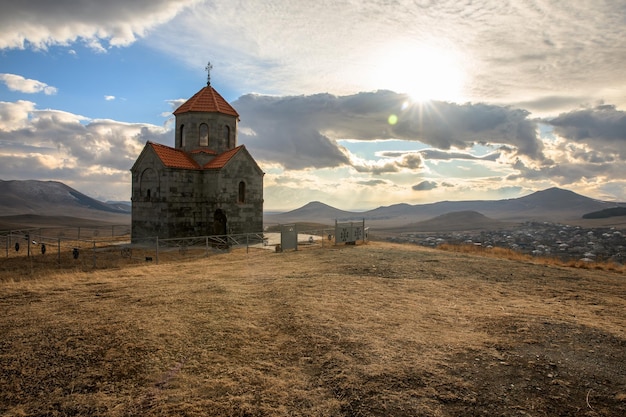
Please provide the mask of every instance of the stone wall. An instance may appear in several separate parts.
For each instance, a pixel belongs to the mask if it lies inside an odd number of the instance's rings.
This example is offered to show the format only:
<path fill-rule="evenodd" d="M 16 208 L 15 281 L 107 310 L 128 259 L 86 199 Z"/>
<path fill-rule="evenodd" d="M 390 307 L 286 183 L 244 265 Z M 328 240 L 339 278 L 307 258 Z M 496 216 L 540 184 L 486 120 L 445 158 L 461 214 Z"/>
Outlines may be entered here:
<path fill-rule="evenodd" d="M 261 232 L 263 228 L 263 174 L 253 162 L 247 159 L 245 153 L 239 153 L 221 172 L 219 195 L 216 197 L 228 219 L 229 232 L 235 234 Z M 241 195 L 240 183 L 243 183 L 243 195 Z"/>

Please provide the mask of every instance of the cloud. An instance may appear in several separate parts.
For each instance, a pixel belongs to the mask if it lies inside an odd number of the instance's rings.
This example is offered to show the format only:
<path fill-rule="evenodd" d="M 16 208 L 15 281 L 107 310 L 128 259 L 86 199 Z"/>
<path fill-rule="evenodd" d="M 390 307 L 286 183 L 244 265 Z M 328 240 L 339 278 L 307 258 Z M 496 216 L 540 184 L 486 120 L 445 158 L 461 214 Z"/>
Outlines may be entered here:
<path fill-rule="evenodd" d="M 50 1 L 46 0 L 34 0 L 26 2 L 4 2 L 0 16 L 0 49 L 23 49 L 29 47 L 44 49 L 52 45 L 67 45 L 80 39 L 95 50 L 104 51 L 103 40 L 111 46 L 123 46 L 131 44 L 139 37 L 143 37 L 151 29 L 170 20 L 185 8 L 197 3 L 197 0 L 113 0 L 105 2 L 98 0 L 85 0 L 78 2 L 71 0 Z"/>
<path fill-rule="evenodd" d="M 254 150 L 255 157 L 268 162 L 277 162 L 287 169 L 298 169 L 332 167 L 346 165 L 350 162 L 345 149 L 337 144 L 334 140 L 323 134 L 316 122 L 317 117 L 324 116 L 309 112 L 309 118 L 304 112 L 311 110 L 310 103 L 304 103 L 300 106 L 300 99 L 296 97 L 276 97 L 249 95 L 239 99 L 233 104 L 240 114 L 242 119 L 239 132 L 241 142 L 245 143 L 249 148 Z"/>
<path fill-rule="evenodd" d="M 585 0 L 570 0 L 566 7 L 555 1 L 533 3 L 487 0 L 472 4 L 450 0 L 433 2 L 390 2 L 375 0 L 359 3 L 324 0 L 316 2 L 242 2 L 233 8 L 230 0 L 212 0 L 183 11 L 169 24 L 146 39 L 152 46 L 195 68 L 200 68 L 208 55 L 214 63 L 216 77 L 242 92 L 258 91 L 279 95 L 327 92 L 340 95 L 382 89 L 406 92 L 413 88 L 410 80 L 393 80 L 394 71 L 384 73 L 391 50 L 406 58 L 405 67 L 419 62 L 420 66 L 434 65 L 420 52 L 432 47 L 444 54 L 453 52 L 463 73 L 462 97 L 458 102 L 524 103 L 530 111 L 556 114 L 565 108 L 602 99 L 626 106 L 626 95 L 623 88 L 607 88 L 607 79 L 614 85 L 626 86 L 626 73 L 623 69 L 623 17 L 626 13 L 626 3 L 617 1 L 602 2 L 590 8 Z M 428 68 L 433 77 L 446 75 L 446 68 Z M 401 59 L 394 67 L 403 66 Z"/>
<path fill-rule="evenodd" d="M 553 164 L 545 166 L 533 166 L 525 164 L 522 160 L 517 160 L 513 167 L 519 172 L 507 176 L 506 179 L 510 181 L 518 180 L 543 181 L 548 180 L 555 184 L 566 187 L 570 187 L 577 183 L 585 183 L 589 184 L 594 183 L 598 185 L 604 183 L 610 178 L 622 178 L 624 174 L 623 169 L 610 163 L 592 163 L 579 161 L 573 162 L 563 161 L 557 164 Z"/>
<path fill-rule="evenodd" d="M 536 122 L 528 119 L 528 113 L 522 110 L 501 106 L 481 104 L 458 104 L 443 102 L 432 102 L 427 106 L 407 105 L 408 96 L 388 91 L 379 91 L 343 96 L 324 94 L 277 97 L 248 94 L 241 97 L 232 104 L 241 115 L 240 140 L 248 146 L 256 157 L 268 162 L 277 163 L 289 169 L 333 167 L 351 165 L 360 172 L 396 172 L 402 168 L 415 169 L 420 167 L 422 161 L 419 153 L 403 154 L 398 160 L 367 161 L 362 163 L 336 142 L 343 139 L 373 140 L 399 139 L 427 144 L 436 148 L 421 152 L 424 157 L 454 159 L 479 159 L 494 161 L 499 157 L 499 153 L 493 153 L 481 158 L 473 157 L 467 153 L 449 152 L 450 148 L 469 149 L 477 143 L 506 145 L 517 154 L 539 160 L 543 159 L 543 143 L 537 135 Z M 387 122 L 389 114 L 398 114 L 398 123 L 392 126 Z"/>
<path fill-rule="evenodd" d="M 81 190 L 90 190 L 99 189 L 102 194 L 106 193 L 105 189 L 111 193 L 110 197 L 117 197 L 129 195 L 130 180 L 129 171 L 147 140 L 164 143 L 170 142 L 171 132 L 161 127 L 147 124 L 121 122 L 102 119 L 90 119 L 80 115 L 56 110 L 38 110 L 34 102 L 20 101 L 14 103 L 0 102 L 0 176 L 4 179 L 15 179 L 34 178 L 44 180 L 59 180 L 74 184 L 81 183 Z"/>
<path fill-rule="evenodd" d="M 15 102 L 0 102 L 0 132 L 23 128 L 27 126 L 29 122 L 29 115 L 35 108 L 35 103 L 33 102 L 22 100 Z"/>
<path fill-rule="evenodd" d="M 588 98 L 581 95 L 576 96 L 560 95 L 554 95 L 550 96 L 541 96 L 521 102 L 515 102 L 515 106 L 533 111 L 533 113 L 543 114 L 552 112 L 556 109 L 569 109 L 580 106 L 581 103 L 585 103 Z"/>
<path fill-rule="evenodd" d="M 386 184 L 389 182 L 382 180 L 378 180 L 374 179 L 374 180 L 361 181 L 357 181 L 357 184 L 367 186 L 374 187 L 380 185 Z"/>
<path fill-rule="evenodd" d="M 547 122 L 555 127 L 555 133 L 573 141 L 586 142 L 601 141 L 626 145 L 626 112 L 619 110 L 613 105 L 604 105 L 589 109 L 578 110 L 567 113 L 563 113 Z"/>
<path fill-rule="evenodd" d="M 626 112 L 617 109 L 612 105 L 603 105 L 598 107 L 577 110 L 562 114 L 546 122 L 554 127 L 554 134 L 558 138 L 556 152 L 560 155 L 566 155 L 567 159 L 561 161 L 561 165 L 574 161 L 595 171 L 598 164 L 613 163 L 623 165 L 626 160 Z"/>
<path fill-rule="evenodd" d="M 371 173 L 375 175 L 379 175 L 387 173 L 395 173 L 403 170 L 416 171 L 422 167 L 422 160 L 419 153 L 409 152 L 407 153 L 401 153 L 391 158 L 386 158 L 378 160 L 367 160 L 353 156 L 351 156 L 351 165 L 354 170 L 360 173 Z"/>
<path fill-rule="evenodd" d="M 525 188 L 555 186 L 570 188 L 577 192 L 604 198 L 609 194 L 613 194 L 609 199 L 622 199 L 616 187 L 626 175 L 626 135 L 624 134 L 626 113 L 617 109 L 612 105 L 604 105 L 596 107 L 580 109 L 568 112 L 542 122 L 552 127 L 552 131 L 548 131 L 544 149 L 546 160 L 534 161 L 522 156 L 510 158 L 513 154 L 504 150 L 501 162 L 508 160 L 513 171 L 505 174 L 503 179 L 510 183 L 524 184 Z M 604 190 L 601 194 L 598 190 Z"/>
<path fill-rule="evenodd" d="M 433 181 L 423 181 L 411 187 L 415 191 L 429 191 L 438 188 L 439 184 Z"/>
<path fill-rule="evenodd" d="M 461 152 L 455 152 L 445 151 L 434 149 L 426 149 L 419 152 L 425 159 L 434 160 L 475 160 L 492 161 L 496 161 L 501 156 L 501 152 L 493 152 L 488 154 L 481 157 L 473 155 L 469 153 Z"/>
<path fill-rule="evenodd" d="M 50 86 L 43 82 L 31 79 L 27 79 L 19 75 L 4 73 L 0 74 L 0 80 L 12 91 L 16 91 L 29 94 L 42 92 L 46 95 L 53 95 L 57 93 L 57 88 Z"/>
<path fill-rule="evenodd" d="M 105 101 L 112 101 L 116 99 L 116 97 L 112 95 L 105 95 L 104 97 Z"/>

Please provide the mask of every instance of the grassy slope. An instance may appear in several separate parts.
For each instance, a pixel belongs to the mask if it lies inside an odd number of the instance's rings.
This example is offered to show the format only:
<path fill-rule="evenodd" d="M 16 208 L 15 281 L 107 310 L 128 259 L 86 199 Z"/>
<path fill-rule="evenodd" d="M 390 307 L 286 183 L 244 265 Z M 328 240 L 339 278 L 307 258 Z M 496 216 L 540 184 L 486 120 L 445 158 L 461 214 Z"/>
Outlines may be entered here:
<path fill-rule="evenodd" d="M 238 416 L 331 416 L 576 415 L 605 416 L 626 414 L 626 293 L 623 274 L 559 268 L 381 243 L 282 253 L 237 251 L 188 263 L 144 266 L 116 270 L 50 275 L 25 281 L 0 283 L 0 415 L 67 415 L 156 416 L 187 415 Z"/>

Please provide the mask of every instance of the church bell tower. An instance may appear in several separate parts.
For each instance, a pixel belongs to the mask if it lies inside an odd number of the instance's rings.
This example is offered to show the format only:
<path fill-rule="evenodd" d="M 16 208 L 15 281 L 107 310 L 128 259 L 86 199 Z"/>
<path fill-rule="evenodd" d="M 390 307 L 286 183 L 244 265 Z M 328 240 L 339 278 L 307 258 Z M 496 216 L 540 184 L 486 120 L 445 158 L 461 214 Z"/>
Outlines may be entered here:
<path fill-rule="evenodd" d="M 217 155 L 235 148 L 237 144 L 237 126 L 240 114 L 211 86 L 210 73 L 212 66 L 209 62 L 206 68 L 207 72 L 207 85 L 174 111 L 176 121 L 175 136 L 175 148 L 186 152 Z"/>

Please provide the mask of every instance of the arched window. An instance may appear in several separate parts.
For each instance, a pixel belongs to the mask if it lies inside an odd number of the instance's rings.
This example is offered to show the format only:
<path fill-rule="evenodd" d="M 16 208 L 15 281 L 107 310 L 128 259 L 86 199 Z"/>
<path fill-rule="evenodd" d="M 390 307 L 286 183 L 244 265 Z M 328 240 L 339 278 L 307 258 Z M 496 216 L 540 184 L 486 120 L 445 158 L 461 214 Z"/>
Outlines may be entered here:
<path fill-rule="evenodd" d="M 149 199 L 158 197 L 159 183 L 159 177 L 157 171 L 151 168 L 147 168 L 141 173 L 140 180 L 140 188 L 139 195 Z"/>
<path fill-rule="evenodd" d="M 230 127 L 227 125 L 225 125 L 224 128 L 224 144 L 229 147 L 232 148 L 230 140 Z"/>
<path fill-rule="evenodd" d="M 246 188 L 245 182 L 241 181 L 239 184 L 238 201 L 239 203 L 243 203 L 245 202 L 245 198 Z"/>
<path fill-rule="evenodd" d="M 199 127 L 199 146 L 209 147 L 209 132 L 208 125 L 204 123 L 201 123 Z"/>
<path fill-rule="evenodd" d="M 185 146 L 185 132 L 184 125 L 181 125 L 180 128 L 180 146 L 183 147 Z"/>

